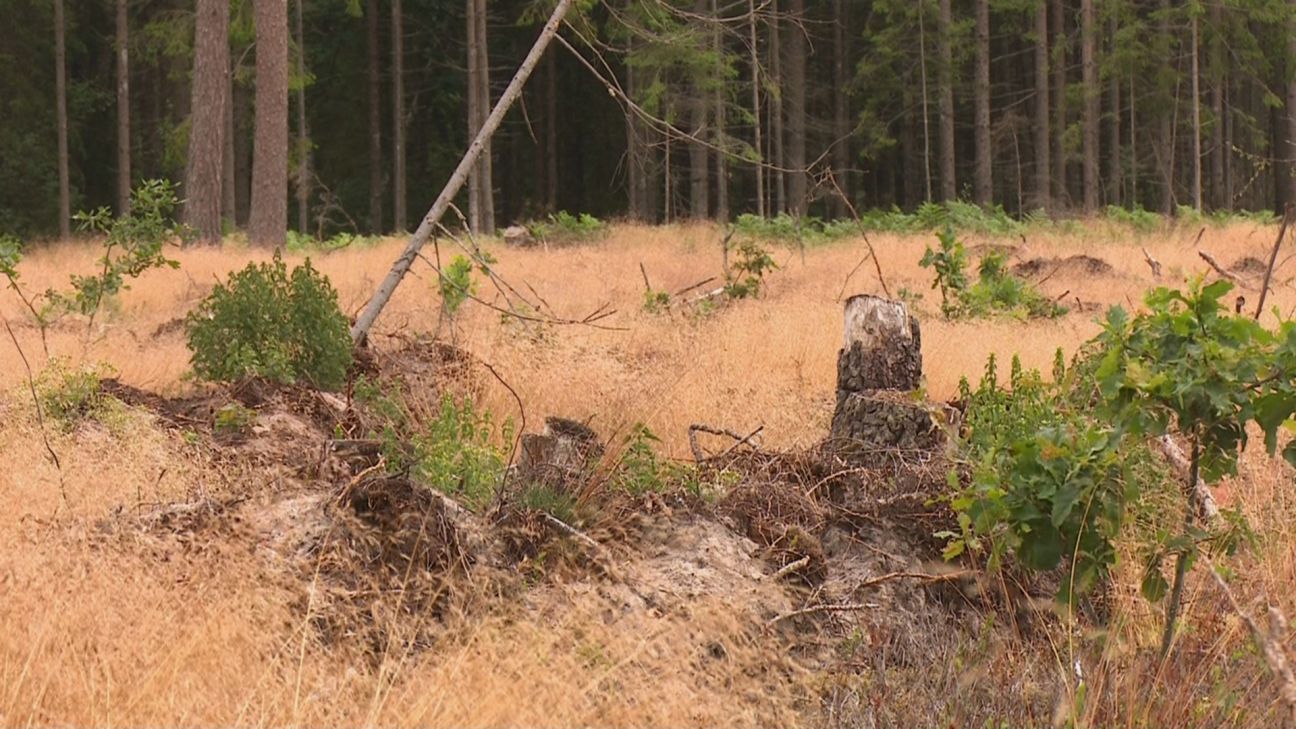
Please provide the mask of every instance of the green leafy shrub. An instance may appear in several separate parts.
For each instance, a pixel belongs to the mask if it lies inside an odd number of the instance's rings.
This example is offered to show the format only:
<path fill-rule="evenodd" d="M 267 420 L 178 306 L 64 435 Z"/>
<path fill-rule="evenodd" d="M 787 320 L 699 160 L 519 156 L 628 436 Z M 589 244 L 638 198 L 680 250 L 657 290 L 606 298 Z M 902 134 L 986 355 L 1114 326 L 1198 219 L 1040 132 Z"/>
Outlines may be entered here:
<path fill-rule="evenodd" d="M 519 497 L 518 502 L 522 508 L 546 513 L 568 524 L 578 523 L 576 499 L 570 494 L 544 483 L 530 484 L 523 490 Z"/>
<path fill-rule="evenodd" d="M 724 288 L 727 296 L 732 299 L 753 298 L 760 294 L 766 274 L 779 268 L 767 250 L 754 241 L 748 240 L 740 244 L 736 250 L 735 260 L 727 274 L 727 280 Z"/>
<path fill-rule="evenodd" d="M 1140 233 L 1152 233 L 1162 227 L 1165 221 L 1161 215 L 1146 210 L 1141 207 L 1131 209 L 1113 205 L 1108 205 L 1103 216 L 1109 221 L 1127 226 Z"/>
<path fill-rule="evenodd" d="M 490 413 L 479 412 L 468 397 L 460 401 L 447 394 L 443 397 L 440 410 L 433 419 L 418 426 L 409 439 L 411 450 L 409 457 L 410 472 L 420 482 L 462 500 L 470 509 L 481 509 L 489 504 L 502 478 L 508 457 L 491 441 L 495 427 Z M 512 423 L 507 421 L 503 425 L 502 441 L 512 441 Z"/>
<path fill-rule="evenodd" d="M 102 381 L 114 373 L 105 365 L 90 365 L 74 367 L 66 359 L 54 358 L 36 378 L 35 387 L 39 404 L 44 415 L 57 424 L 65 431 L 72 431 L 81 421 L 92 420 L 110 425 L 122 407 L 119 402 L 102 391 Z"/>
<path fill-rule="evenodd" d="M 307 260 L 290 273 L 278 253 L 270 263 L 250 264 L 215 289 L 185 320 L 195 374 L 205 380 L 231 382 L 250 377 L 261 377 L 281 383 L 305 382 L 324 389 L 337 389 L 344 384 L 353 359 L 347 318 L 340 312 L 336 293 L 326 277 L 316 271 Z"/>
<path fill-rule="evenodd" d="M 286 238 L 286 249 L 291 252 L 327 252 L 372 245 L 382 239 L 376 236 L 366 236 L 348 232 L 339 232 L 328 238 L 322 240 L 312 235 L 293 230 L 288 230 Z"/>
<path fill-rule="evenodd" d="M 574 215 L 565 211 L 559 211 L 543 221 L 531 221 L 524 224 L 533 238 L 551 243 L 578 243 L 595 241 L 604 237 L 608 231 L 607 224 L 595 217 L 586 213 Z"/>
<path fill-rule="evenodd" d="M 248 434 L 256 420 L 256 411 L 246 407 L 239 403 L 233 402 L 220 407 L 215 413 L 213 420 L 213 430 L 217 435 L 232 436 L 239 436 Z"/>
<path fill-rule="evenodd" d="M 920 261 L 921 267 L 933 269 L 935 274 L 932 287 L 940 290 L 942 298 L 942 312 L 948 318 L 975 318 L 1004 314 L 1020 318 L 1054 318 L 1065 313 L 1066 309 L 1042 294 L 1026 281 L 1007 269 L 1005 255 L 998 253 L 987 253 L 980 262 L 977 282 L 969 286 L 966 273 L 966 253 L 963 243 L 956 238 L 953 228 L 947 226 L 938 236 L 939 248 L 933 250 L 929 245 Z"/>
<path fill-rule="evenodd" d="M 671 301 L 670 292 L 654 290 L 649 288 L 644 290 L 644 295 L 642 308 L 646 313 L 653 314 L 663 313 L 669 309 Z"/>

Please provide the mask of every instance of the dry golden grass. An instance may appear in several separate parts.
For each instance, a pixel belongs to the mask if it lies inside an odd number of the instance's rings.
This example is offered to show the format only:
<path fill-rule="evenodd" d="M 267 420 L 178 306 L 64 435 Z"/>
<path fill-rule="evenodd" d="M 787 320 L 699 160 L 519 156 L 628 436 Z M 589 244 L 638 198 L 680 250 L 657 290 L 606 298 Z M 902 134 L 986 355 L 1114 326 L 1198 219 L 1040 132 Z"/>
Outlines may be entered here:
<path fill-rule="evenodd" d="M 69 500 L 61 507 L 60 480 L 43 455 L 16 351 L 6 343 L 0 355 L 0 438 L 0 589 L 0 725 L 184 725 L 727 726 L 793 725 L 812 715 L 811 680 L 770 659 L 777 653 L 724 603 L 698 603 L 688 614 L 605 623 L 603 602 L 556 586 L 529 598 L 529 609 L 490 618 L 464 616 L 436 651 L 393 657 L 377 668 L 315 642 L 290 604 L 291 594 L 255 555 L 231 551 L 226 544 L 115 543 L 92 538 L 96 521 L 120 508 L 239 489 L 237 478 L 218 478 L 177 436 L 164 434 L 138 415 L 125 416 L 114 433 L 95 426 L 53 436 Z M 687 424 L 699 421 L 746 431 L 763 424 L 766 444 L 783 447 L 811 444 L 825 434 L 831 413 L 842 293 L 881 292 L 869 263 L 846 279 L 865 254 L 862 241 L 842 242 L 801 253 L 779 248 L 766 295 L 701 318 L 643 313 L 641 262 L 657 289 L 678 289 L 719 272 L 719 231 L 709 225 L 658 228 L 620 227 L 600 245 L 524 252 L 494 247 L 502 275 L 520 289 L 524 281 L 561 316 L 579 318 L 607 303 L 619 313 L 602 323 L 620 328 L 502 326 L 496 313 L 469 302 L 456 330 L 459 344 L 495 366 L 522 398 L 532 428 L 546 414 L 588 419 L 607 437 L 643 421 L 683 457 Z M 79 362 L 109 362 L 125 382 L 167 394 L 184 390 L 188 358 L 182 332 L 157 330 L 185 313 L 221 278 L 263 252 L 194 249 L 180 252 L 181 270 L 147 273 L 89 333 L 83 322 L 64 321 L 49 336 L 50 353 Z M 1048 322 L 942 322 L 928 272 L 916 266 L 929 237 L 878 235 L 872 239 L 891 290 L 920 292 L 927 388 L 934 399 L 952 396 L 961 377 L 977 377 L 991 352 L 1047 371 L 1057 346 L 1071 352 L 1098 330 L 1090 312 Z M 1232 659 L 1248 640 L 1234 620 L 1200 622 L 1220 605 L 1203 580 L 1190 596 L 1187 624 L 1222 627 L 1194 673 L 1136 669 L 1120 655 L 1109 656 L 1104 691 L 1119 711 L 1103 720 L 1122 726 L 1193 726 L 1192 702 L 1213 690 L 1211 665 L 1246 666 L 1236 690 L 1270 691 L 1255 657 Z M 1062 271 L 1043 284 L 1044 291 L 1102 305 L 1135 304 L 1152 281 L 1139 245 L 1165 264 L 1167 283 L 1206 269 L 1192 244 L 1197 231 L 1176 230 L 1131 240 L 1097 229 L 1081 235 L 1030 234 L 1026 257 L 1059 257 L 1082 253 L 1101 258 L 1116 269 L 1105 277 Z M 1269 598 L 1296 614 L 1296 505 L 1290 469 L 1248 455 L 1242 477 L 1229 485 L 1230 501 L 1246 511 L 1261 538 L 1261 549 L 1243 564 L 1250 608 Z M 347 312 L 358 310 L 402 244 L 392 239 L 376 247 L 316 256 L 313 262 L 332 278 Z M 428 331 L 436 325 L 439 306 L 430 269 L 420 263 L 379 322 L 378 331 Z M 33 252 L 20 264 L 26 287 L 39 291 L 93 268 L 94 247 L 68 244 Z M 1264 257 L 1276 231 L 1272 227 L 1209 229 L 1200 244 L 1227 265 L 1244 256 Z M 34 366 L 42 364 L 40 339 L 11 293 L 0 304 Z M 1145 640 L 1156 615 L 1130 594 L 1119 605 L 1131 641 Z M 516 404 L 503 388 L 488 384 L 485 406 L 502 415 L 516 414 Z M 700 635 L 728 646 L 725 661 L 707 664 L 695 653 Z M 1296 303 L 1289 281 L 1270 299 L 1288 313 Z"/>

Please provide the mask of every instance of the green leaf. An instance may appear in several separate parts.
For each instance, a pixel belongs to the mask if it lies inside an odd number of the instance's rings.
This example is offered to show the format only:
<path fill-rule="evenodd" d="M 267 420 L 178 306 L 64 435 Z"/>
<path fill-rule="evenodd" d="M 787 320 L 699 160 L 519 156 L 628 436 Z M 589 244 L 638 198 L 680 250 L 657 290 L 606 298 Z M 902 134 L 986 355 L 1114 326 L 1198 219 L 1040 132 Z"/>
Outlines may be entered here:
<path fill-rule="evenodd" d="M 1062 535 L 1049 522 L 1030 524 L 1030 530 L 1021 535 L 1021 543 L 1017 550 L 1018 556 L 1028 568 L 1043 571 L 1054 569 L 1060 562 L 1063 551 Z"/>
<path fill-rule="evenodd" d="M 1140 588 L 1143 596 L 1151 602 L 1156 603 L 1163 599 L 1168 591 L 1169 586 L 1160 569 L 1160 561 L 1159 556 L 1149 563 L 1143 577 Z"/>

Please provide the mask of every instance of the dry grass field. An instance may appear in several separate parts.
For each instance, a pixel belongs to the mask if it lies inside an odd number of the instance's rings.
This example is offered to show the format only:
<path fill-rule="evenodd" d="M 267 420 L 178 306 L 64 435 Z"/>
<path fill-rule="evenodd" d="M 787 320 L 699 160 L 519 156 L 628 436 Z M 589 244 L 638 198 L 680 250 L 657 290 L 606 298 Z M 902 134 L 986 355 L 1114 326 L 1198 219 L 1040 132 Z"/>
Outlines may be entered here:
<path fill-rule="evenodd" d="M 761 726 L 886 726 L 894 710 L 832 700 L 842 687 L 799 662 L 779 637 L 745 617 L 744 606 L 789 598 L 759 591 L 734 597 L 709 588 L 664 612 L 609 618 L 609 597 L 596 581 L 555 579 L 517 595 L 481 595 L 492 609 L 448 615 L 444 634 L 430 650 L 394 649 L 374 663 L 320 639 L 300 609 L 291 581 L 241 542 L 102 537 L 102 520 L 151 505 L 268 486 L 259 472 L 226 468 L 143 415 L 128 412 L 114 428 L 90 427 L 50 435 L 62 469 L 46 460 L 18 352 L 6 339 L 0 352 L 0 674 L 0 725 Z M 605 305 L 616 311 L 601 326 L 501 324 L 499 314 L 471 301 L 447 337 L 496 369 L 520 397 L 531 430 L 547 414 L 587 421 L 609 442 L 641 421 L 658 434 L 671 457 L 688 458 L 687 426 L 699 422 L 746 432 L 763 425 L 763 447 L 796 450 L 824 438 L 831 417 L 843 298 L 882 290 L 860 239 L 806 249 L 773 248 L 778 265 L 761 299 L 741 301 L 705 316 L 643 312 L 643 266 L 655 289 L 676 290 L 720 272 L 719 229 L 700 225 L 654 228 L 619 226 L 601 243 L 564 248 L 515 250 L 491 243 L 501 276 L 555 317 L 579 319 Z M 929 272 L 916 265 L 932 236 L 872 236 L 890 293 L 918 293 L 928 397 L 951 398 L 961 377 L 978 377 L 990 353 L 1048 371 L 1057 347 L 1069 354 L 1099 330 L 1094 320 L 1112 303 L 1134 308 L 1154 281 L 1141 248 L 1162 262 L 1168 285 L 1208 270 L 1196 250 L 1208 250 L 1224 265 L 1267 256 L 1276 227 L 1242 225 L 1198 231 L 1174 228 L 1141 237 L 1097 223 L 1076 233 L 1028 233 L 1024 241 L 968 237 L 968 244 L 1016 245 L 1013 261 L 1087 255 L 1111 265 L 1107 272 L 1047 264 L 1040 289 L 1071 304 L 1074 311 L 1057 321 L 943 321 Z M 1086 669 L 1089 692 L 1104 706 L 1078 718 L 1089 727 L 1270 726 L 1278 711 L 1275 687 L 1245 632 L 1208 580 L 1196 574 L 1189 587 L 1184 647 L 1171 665 L 1148 658 L 1160 622 L 1156 610 L 1138 599 L 1138 566 L 1121 566 L 1111 635 Z M 267 254 L 229 247 L 179 251 L 180 269 L 148 272 L 88 331 L 84 321 L 63 321 L 49 334 L 49 352 L 75 363 L 106 363 L 125 384 L 169 396 L 193 392 L 183 331 L 173 324 L 230 272 Z M 1033 692 L 1055 695 L 1076 648 L 1061 632 L 1044 639 L 994 641 L 973 666 L 957 646 L 899 680 L 854 687 L 855 694 L 888 702 L 938 705 L 941 726 L 982 726 L 985 720 L 1053 726 L 1055 715 L 997 709 Z M 1250 451 L 1241 477 L 1226 484 L 1221 499 L 1242 509 L 1257 532 L 1256 548 L 1235 561 L 1242 605 L 1259 615 L 1270 602 L 1296 613 L 1296 493 L 1290 468 Z M 356 313 L 403 244 L 395 241 L 312 257 L 338 288 L 344 311 Z M 430 332 L 439 320 L 434 271 L 420 262 L 376 326 L 381 333 Z M 31 252 L 20 265 L 26 287 L 40 291 L 94 265 L 93 246 L 62 244 Z M 34 368 L 44 363 L 40 338 L 14 296 L 4 291 L 0 306 Z M 512 394 L 488 379 L 480 404 L 502 418 L 520 415 Z M 1296 263 L 1289 263 L 1270 301 L 1290 317 L 1296 304 Z M 700 658 L 698 644 L 723 644 L 723 660 Z M 496 289 L 483 283 L 478 296 L 498 303 Z"/>

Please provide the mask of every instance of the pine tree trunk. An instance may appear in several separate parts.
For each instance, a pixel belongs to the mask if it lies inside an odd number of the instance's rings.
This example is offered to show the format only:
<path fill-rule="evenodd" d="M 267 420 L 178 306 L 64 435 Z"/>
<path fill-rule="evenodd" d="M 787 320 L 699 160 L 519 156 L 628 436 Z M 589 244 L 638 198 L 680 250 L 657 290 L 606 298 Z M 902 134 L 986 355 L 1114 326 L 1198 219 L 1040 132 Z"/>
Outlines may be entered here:
<path fill-rule="evenodd" d="M 1296 171 L 1296 74 L 1289 71 L 1286 95 L 1287 147 L 1278 152 L 1277 156 L 1283 161 L 1284 175 L 1290 175 Z M 1296 60 L 1296 28 L 1292 28 L 1287 34 L 1288 42 L 1288 57 Z M 1290 190 L 1296 189 L 1296 184 L 1288 185 L 1289 195 L 1287 202 L 1296 202 L 1291 195 Z M 1288 0 L 1295 16 L 1296 14 L 1296 0 Z"/>
<path fill-rule="evenodd" d="M 748 0 L 748 20 L 753 122 L 754 148 L 759 156 L 763 155 L 761 109 L 760 96 L 761 92 L 759 50 L 757 26 L 756 0 Z M 763 218 L 767 215 L 765 203 L 765 182 L 764 173 L 765 161 L 762 157 L 755 165 L 756 197 L 757 215 Z"/>
<path fill-rule="evenodd" d="M 787 167 L 792 171 L 788 173 L 788 200 L 790 212 L 799 218 L 805 215 L 808 203 L 807 164 L 806 68 L 807 44 L 806 34 L 809 30 L 801 24 L 805 22 L 805 0 L 791 0 L 789 13 L 794 22 L 788 38 L 786 64 L 787 77 L 783 85 L 787 95 L 787 128 L 786 157 Z"/>
<path fill-rule="evenodd" d="M 1052 153 L 1053 175 L 1053 201 L 1056 207 L 1069 204 L 1069 195 L 1067 175 L 1067 152 L 1065 142 L 1065 134 L 1067 126 L 1066 86 L 1067 82 L 1066 68 L 1068 47 L 1063 0 L 1051 0 L 1050 6 L 1052 30 L 1054 40 L 1051 66 L 1053 74 L 1052 100 L 1054 107 L 1052 127 L 1053 136 Z"/>
<path fill-rule="evenodd" d="M 492 107 L 487 28 L 488 6 L 486 0 L 478 0 L 478 10 L 476 14 L 476 39 L 475 44 L 477 72 L 477 92 L 479 101 L 477 130 L 484 125 Z M 486 139 L 484 144 L 477 170 L 479 181 L 480 211 L 480 231 L 486 234 L 493 234 L 496 229 L 493 190 L 493 147 L 490 139 Z"/>
<path fill-rule="evenodd" d="M 1048 6 L 1045 0 L 1040 0 L 1036 10 L 1034 31 L 1036 36 L 1034 49 L 1035 83 L 1033 143 L 1034 149 L 1034 166 L 1033 205 L 1036 209 L 1047 210 L 1051 207 L 1051 175 L 1050 146 L 1049 59 Z"/>
<path fill-rule="evenodd" d="M 128 214 L 130 210 L 130 196 L 132 184 L 131 169 L 131 145 L 129 63 L 129 29 L 127 0 L 116 0 L 115 19 L 117 141 L 117 210 L 120 215 Z"/>
<path fill-rule="evenodd" d="M 917 6 L 918 16 L 920 76 L 921 109 L 922 117 L 922 168 L 924 203 L 933 201 L 931 163 L 931 141 L 928 78 L 925 27 L 925 21 L 923 10 L 926 2 L 920 2 Z"/>
<path fill-rule="evenodd" d="M 295 40 L 297 48 L 297 71 L 299 79 L 296 93 L 298 149 L 296 189 L 298 220 L 298 232 L 304 235 L 309 233 L 309 203 L 312 184 L 311 145 L 307 116 L 305 89 L 306 72 L 303 18 L 303 4 L 305 0 L 295 0 Z"/>
<path fill-rule="evenodd" d="M 726 138 L 726 114 L 725 99 L 722 85 L 718 84 L 714 92 L 713 102 L 715 119 L 713 140 L 715 147 L 716 191 L 716 218 L 723 223 L 728 223 L 730 216 L 727 145 Z M 720 26 L 718 22 L 713 30 L 712 47 L 717 57 L 721 57 L 723 53 L 723 44 L 720 32 Z M 718 0 L 711 0 L 711 12 L 713 17 L 719 18 Z"/>
<path fill-rule="evenodd" d="M 993 157 L 990 122 L 990 18 L 989 0 L 975 0 L 975 38 L 976 52 L 973 89 L 974 101 L 974 146 L 975 150 L 974 198 L 979 205 L 988 206 L 993 202 Z"/>
<path fill-rule="evenodd" d="M 222 186 L 221 215 L 223 220 L 233 224 L 237 219 L 237 196 L 235 131 L 234 70 L 231 65 L 226 74 L 227 79 L 224 86 L 225 94 L 225 106 L 224 135 L 222 147 L 222 173 L 221 178 Z"/>
<path fill-rule="evenodd" d="M 1223 129 L 1223 151 L 1222 155 L 1223 173 L 1223 199 L 1225 208 L 1229 210 L 1234 209 L 1235 200 L 1233 162 L 1233 117 L 1231 104 L 1234 93 L 1229 89 L 1225 89 L 1224 112 L 1221 121 Z"/>
<path fill-rule="evenodd" d="M 393 193 L 393 231 L 404 232 L 408 223 L 406 185 L 405 134 L 405 116 L 404 103 L 405 87 L 404 82 L 403 21 L 402 0 L 391 0 L 392 94 L 392 122 L 393 128 L 392 143 Z"/>
<path fill-rule="evenodd" d="M 544 163 L 545 194 L 544 201 L 545 209 L 551 213 L 557 211 L 558 175 L 558 103 L 557 66 L 554 55 L 546 56 L 545 65 L 545 130 Z"/>
<path fill-rule="evenodd" d="M 250 92 L 245 88 L 235 85 L 232 89 L 234 112 L 234 144 L 236 212 L 235 222 L 245 229 L 250 221 L 252 152 L 250 121 L 252 116 Z"/>
<path fill-rule="evenodd" d="M 1211 25 L 1213 29 L 1210 62 L 1210 70 L 1213 77 L 1211 87 L 1212 124 L 1211 129 L 1212 139 L 1210 160 L 1211 166 L 1211 207 L 1217 210 L 1228 209 L 1229 205 L 1224 190 L 1224 162 L 1227 152 L 1224 142 L 1224 86 L 1226 82 L 1228 67 L 1224 60 L 1225 49 L 1221 47 L 1220 32 L 1223 20 L 1219 4 L 1211 4 L 1210 9 Z"/>
<path fill-rule="evenodd" d="M 472 140 L 479 128 L 481 117 L 480 108 L 483 103 L 480 93 L 477 41 L 477 16 L 480 6 L 480 0 L 466 0 L 465 18 L 466 22 L 466 39 L 467 70 L 466 85 L 467 137 Z M 471 233 L 478 234 L 482 229 L 482 191 L 481 166 L 480 162 L 470 170 L 467 181 L 468 197 L 468 226 Z"/>
<path fill-rule="evenodd" d="M 190 131 L 187 165 L 183 195 L 185 199 L 184 212 L 185 223 L 195 231 L 200 242 L 217 245 L 221 239 L 222 170 L 224 157 L 224 132 L 228 122 L 224 106 L 228 90 L 229 59 L 228 40 L 229 0 L 199 0 L 195 23 L 195 43 Z"/>
<path fill-rule="evenodd" d="M 366 71 L 368 130 L 369 182 L 369 229 L 374 234 L 385 232 L 383 218 L 384 171 L 382 153 L 381 110 L 381 86 L 379 62 L 380 51 L 379 0 L 366 0 Z"/>
<path fill-rule="evenodd" d="M 1196 210 L 1201 211 L 1203 207 L 1202 162 L 1201 139 L 1202 135 L 1200 107 L 1199 30 L 1199 22 L 1195 11 L 1192 16 L 1190 29 L 1191 47 L 1190 67 L 1192 102 L 1191 106 L 1192 122 L 1192 157 L 1191 164 L 1193 205 Z"/>
<path fill-rule="evenodd" d="M 847 69 L 850 50 L 847 39 L 851 37 L 849 9 L 844 0 L 832 0 L 833 34 L 833 141 L 832 154 L 833 176 L 843 195 L 849 196 L 851 188 L 848 172 L 851 156 L 850 121 L 847 90 L 850 85 Z M 846 202 L 833 195 L 831 209 L 834 218 L 843 218 L 847 215 Z"/>
<path fill-rule="evenodd" d="M 286 243 L 288 182 L 288 87 L 289 41 L 287 0 L 254 0 L 256 31 L 256 80 L 251 212 L 248 230 L 249 241 L 254 245 L 266 247 L 281 247 Z"/>
<path fill-rule="evenodd" d="M 1123 199 L 1123 168 L 1121 152 L 1121 84 L 1119 75 L 1112 72 L 1109 84 L 1110 110 L 1109 133 L 1107 149 L 1108 162 L 1107 179 L 1107 203 L 1120 206 Z M 1116 54 L 1116 35 L 1118 28 L 1117 21 L 1113 19 L 1110 25 L 1111 53 Z"/>
<path fill-rule="evenodd" d="M 708 129 L 710 94 L 705 91 L 705 84 L 699 82 L 694 84 L 693 97 L 690 101 L 691 115 L 690 132 L 693 138 L 689 140 L 690 215 L 697 220 L 706 219 L 710 214 L 709 187 L 709 151 L 704 141 L 710 136 Z M 700 16 L 705 16 L 708 9 L 708 0 L 695 0 L 694 11 Z M 704 46 L 698 49 L 701 53 L 706 51 Z M 711 39 L 707 38 L 705 42 L 709 44 Z"/>
<path fill-rule="evenodd" d="M 1084 211 L 1089 212 L 1095 211 L 1099 203 L 1099 104 L 1098 74 L 1096 52 L 1096 27 L 1093 0 L 1081 0 L 1081 43 L 1083 104 L 1082 111 L 1083 202 Z"/>
<path fill-rule="evenodd" d="M 784 51 L 778 0 L 770 0 L 769 7 L 771 18 L 769 25 L 770 42 L 768 51 L 771 87 L 774 91 L 769 95 L 768 114 L 770 132 L 768 142 L 770 149 L 769 159 L 772 167 L 769 172 L 773 214 L 788 212 L 786 139 L 787 141 L 783 60 Z"/>
<path fill-rule="evenodd" d="M 1177 100 L 1164 88 L 1160 88 L 1155 100 L 1163 102 L 1164 106 L 1157 112 L 1157 127 L 1155 149 L 1160 158 L 1158 168 L 1161 179 L 1161 189 L 1160 212 L 1166 215 L 1173 213 L 1175 201 L 1174 188 L 1173 133 L 1173 105 Z M 1164 51 L 1164 56 L 1168 58 L 1173 46 L 1173 37 L 1169 22 L 1170 0 L 1160 0 L 1159 7 L 1161 18 L 1157 31 L 1160 41 L 1158 50 Z"/>
<path fill-rule="evenodd" d="M 70 238 L 71 232 L 69 156 L 68 149 L 68 124 L 66 82 L 66 52 L 64 7 L 63 0 L 54 0 L 55 60 L 55 76 L 57 144 L 59 234 L 62 239 Z"/>
<path fill-rule="evenodd" d="M 951 0 L 939 0 L 938 32 L 938 57 L 939 135 L 939 146 L 941 193 L 940 198 L 943 202 L 957 199 L 957 188 L 955 164 L 954 114 L 952 73 L 953 69 L 951 41 L 952 25 Z"/>

